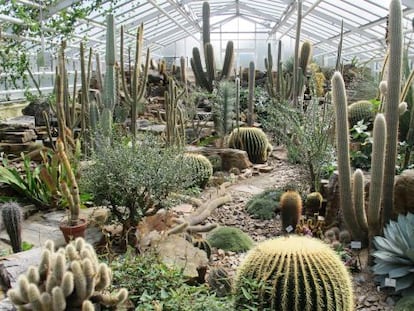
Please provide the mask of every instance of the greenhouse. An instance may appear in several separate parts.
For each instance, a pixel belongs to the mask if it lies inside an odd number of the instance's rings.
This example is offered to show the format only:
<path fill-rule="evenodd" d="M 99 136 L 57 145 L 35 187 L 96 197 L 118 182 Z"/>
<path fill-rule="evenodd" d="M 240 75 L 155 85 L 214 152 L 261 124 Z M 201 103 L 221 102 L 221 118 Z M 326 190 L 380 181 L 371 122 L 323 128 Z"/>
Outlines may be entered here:
<path fill-rule="evenodd" d="M 83 0 L 0 0 L 0 310 L 70 311 L 109 310 L 167 311 L 272 310 L 289 311 L 414 310 L 414 108 L 414 0 L 405 0 Z"/>

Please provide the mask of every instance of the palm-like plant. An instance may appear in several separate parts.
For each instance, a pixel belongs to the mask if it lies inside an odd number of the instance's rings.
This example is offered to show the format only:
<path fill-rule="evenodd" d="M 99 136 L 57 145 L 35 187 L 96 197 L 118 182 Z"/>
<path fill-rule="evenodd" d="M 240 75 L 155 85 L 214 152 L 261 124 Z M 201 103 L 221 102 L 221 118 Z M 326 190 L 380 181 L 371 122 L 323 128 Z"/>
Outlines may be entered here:
<path fill-rule="evenodd" d="M 384 237 L 378 236 L 374 237 L 374 245 L 377 250 L 373 253 L 375 265 L 373 267 L 373 271 L 376 276 L 376 280 L 380 282 L 382 286 L 386 286 L 386 279 L 394 279 L 396 282 L 395 291 L 405 294 L 414 292 L 414 241 L 412 237 L 414 233 L 414 214 L 409 213 L 406 215 L 399 215 L 397 221 L 391 221 L 384 229 Z"/>

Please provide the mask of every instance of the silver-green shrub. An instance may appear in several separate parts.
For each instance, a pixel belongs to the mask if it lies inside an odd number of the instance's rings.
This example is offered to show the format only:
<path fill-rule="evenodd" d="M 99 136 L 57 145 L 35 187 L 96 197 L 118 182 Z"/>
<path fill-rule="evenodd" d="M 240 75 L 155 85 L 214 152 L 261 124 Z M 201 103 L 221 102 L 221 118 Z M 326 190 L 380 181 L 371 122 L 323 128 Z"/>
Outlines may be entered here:
<path fill-rule="evenodd" d="M 172 147 L 165 147 L 158 137 L 147 134 L 137 138 L 137 143 L 133 145 L 125 139 L 115 139 L 111 145 L 106 146 L 93 155 L 91 163 L 82 174 L 81 184 L 82 189 L 92 194 L 96 203 L 108 206 L 115 217 L 125 226 L 135 226 L 142 217 L 154 214 L 161 208 L 165 207 L 165 200 L 171 192 L 177 192 L 190 186 L 194 182 L 188 163 L 182 160 L 182 150 Z"/>

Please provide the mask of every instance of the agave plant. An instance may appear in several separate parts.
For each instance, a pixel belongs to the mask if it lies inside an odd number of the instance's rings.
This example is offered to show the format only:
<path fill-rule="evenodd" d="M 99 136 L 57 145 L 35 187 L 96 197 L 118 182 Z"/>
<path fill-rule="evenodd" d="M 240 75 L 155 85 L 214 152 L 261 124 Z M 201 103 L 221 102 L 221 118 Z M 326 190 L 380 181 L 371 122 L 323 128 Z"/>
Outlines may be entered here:
<path fill-rule="evenodd" d="M 397 221 L 392 221 L 384 228 L 384 237 L 378 236 L 374 237 L 374 244 L 376 251 L 372 254 L 375 258 L 374 262 L 373 271 L 376 276 L 376 280 L 381 283 L 381 286 L 387 286 L 389 279 L 395 280 L 395 291 L 405 294 L 414 293 L 414 240 L 412 239 L 414 232 L 414 214 L 409 213 L 406 215 L 399 215 Z"/>

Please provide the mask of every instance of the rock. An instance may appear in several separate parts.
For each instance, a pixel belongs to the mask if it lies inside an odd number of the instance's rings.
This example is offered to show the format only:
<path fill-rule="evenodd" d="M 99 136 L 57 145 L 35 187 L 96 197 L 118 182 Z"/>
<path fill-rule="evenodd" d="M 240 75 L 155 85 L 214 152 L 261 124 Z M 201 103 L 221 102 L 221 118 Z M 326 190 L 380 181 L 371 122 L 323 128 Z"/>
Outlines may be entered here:
<path fill-rule="evenodd" d="M 173 266 L 183 271 L 183 276 L 192 279 L 198 279 L 203 276 L 199 274 L 199 271 L 205 270 L 208 264 L 208 259 L 206 253 L 198 248 L 195 247 L 184 238 L 177 235 L 172 235 L 160 240 L 160 241 L 155 247 L 161 258 L 164 263 L 169 266 Z"/>
<path fill-rule="evenodd" d="M 44 119 L 43 112 L 46 112 L 50 119 L 51 113 L 50 103 L 48 99 L 42 98 L 38 98 L 31 102 L 22 111 L 23 115 L 30 116 L 34 116 L 35 118 L 35 125 L 38 126 L 42 126 L 46 125 L 46 120 Z"/>
<path fill-rule="evenodd" d="M 401 175 L 395 177 L 395 182 L 394 191 L 395 189 L 394 198 L 394 214 L 406 214 L 407 212 L 414 213 L 414 196 L 412 195 L 414 191 L 414 169 L 410 169 L 403 171 Z"/>

